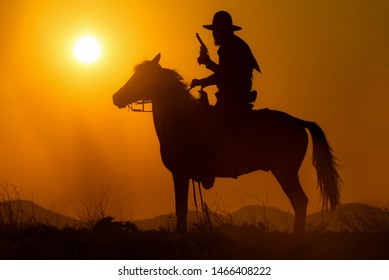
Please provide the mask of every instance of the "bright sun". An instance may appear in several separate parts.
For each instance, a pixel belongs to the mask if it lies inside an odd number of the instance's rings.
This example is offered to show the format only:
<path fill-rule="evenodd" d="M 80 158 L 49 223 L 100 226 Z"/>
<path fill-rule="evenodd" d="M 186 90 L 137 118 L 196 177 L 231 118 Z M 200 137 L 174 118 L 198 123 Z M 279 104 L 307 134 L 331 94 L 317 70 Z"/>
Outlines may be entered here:
<path fill-rule="evenodd" d="M 74 46 L 73 51 L 75 56 L 80 62 L 85 63 L 90 63 L 94 62 L 99 59 L 99 58 L 101 54 L 101 48 L 99 43 L 94 37 L 90 36 L 83 36 L 77 40 Z"/>

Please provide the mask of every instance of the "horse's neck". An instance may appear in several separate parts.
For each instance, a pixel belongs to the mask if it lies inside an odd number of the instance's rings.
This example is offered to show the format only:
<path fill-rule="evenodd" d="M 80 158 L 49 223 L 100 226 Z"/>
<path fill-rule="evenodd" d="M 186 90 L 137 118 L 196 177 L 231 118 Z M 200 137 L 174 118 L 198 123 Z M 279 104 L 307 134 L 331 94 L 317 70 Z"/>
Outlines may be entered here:
<path fill-rule="evenodd" d="M 169 142 L 175 137 L 173 134 L 178 133 L 182 129 L 182 125 L 191 121 L 191 117 L 193 117 L 193 112 L 196 106 L 190 95 L 182 92 L 177 92 L 177 94 L 172 93 L 166 94 L 157 93 L 161 96 L 169 96 L 166 98 L 153 100 L 153 113 L 154 125 L 159 139 L 162 144 Z"/>

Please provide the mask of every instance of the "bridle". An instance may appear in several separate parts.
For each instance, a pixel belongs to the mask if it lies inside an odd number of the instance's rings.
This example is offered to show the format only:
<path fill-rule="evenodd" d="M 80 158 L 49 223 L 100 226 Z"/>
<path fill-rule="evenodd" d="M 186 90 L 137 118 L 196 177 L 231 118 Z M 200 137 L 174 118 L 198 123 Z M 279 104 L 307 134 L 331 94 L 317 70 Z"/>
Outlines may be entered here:
<path fill-rule="evenodd" d="M 132 111 L 133 112 L 152 112 L 152 109 L 146 110 L 145 108 L 145 104 L 152 104 L 152 101 L 150 100 L 143 100 L 132 103 L 131 103 L 127 105 L 128 109 Z M 132 107 L 135 105 L 141 105 L 141 108 L 136 108 Z"/>

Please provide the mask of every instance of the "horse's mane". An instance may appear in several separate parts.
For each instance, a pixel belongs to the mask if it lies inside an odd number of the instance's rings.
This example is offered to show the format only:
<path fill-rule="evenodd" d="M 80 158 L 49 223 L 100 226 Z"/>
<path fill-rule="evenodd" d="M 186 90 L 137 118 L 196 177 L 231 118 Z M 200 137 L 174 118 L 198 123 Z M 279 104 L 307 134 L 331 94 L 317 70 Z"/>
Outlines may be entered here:
<path fill-rule="evenodd" d="M 187 85 L 184 81 L 183 77 L 175 70 L 164 68 L 163 69 L 164 73 L 165 71 L 166 76 L 170 76 L 172 80 L 176 82 L 176 85 L 178 88 L 187 92 L 188 90 Z"/>
<path fill-rule="evenodd" d="M 140 71 L 147 70 L 151 72 L 151 71 L 156 69 L 160 70 L 163 75 L 161 75 L 161 78 L 165 79 L 167 81 L 171 82 L 171 87 L 173 87 L 168 90 L 170 91 L 176 91 L 182 94 L 187 95 L 192 99 L 194 99 L 194 97 L 190 94 L 188 90 L 188 86 L 184 81 L 183 77 L 175 70 L 170 69 L 161 67 L 159 64 L 155 64 L 154 62 L 150 61 L 143 61 L 145 62 L 139 64 L 135 66 L 134 70 L 136 71 Z"/>

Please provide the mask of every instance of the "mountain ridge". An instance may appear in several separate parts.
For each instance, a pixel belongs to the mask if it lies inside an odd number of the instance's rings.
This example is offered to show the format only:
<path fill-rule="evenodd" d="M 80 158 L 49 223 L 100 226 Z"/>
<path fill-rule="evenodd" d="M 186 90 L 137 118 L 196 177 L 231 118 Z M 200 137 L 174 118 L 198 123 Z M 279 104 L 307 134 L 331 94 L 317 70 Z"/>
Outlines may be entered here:
<path fill-rule="evenodd" d="M 340 231 L 377 231 L 382 228 L 389 229 L 389 208 L 381 208 L 361 203 L 354 202 L 340 205 L 335 211 L 328 210 L 320 211 L 307 215 L 307 228 L 311 230 Z M 248 205 L 230 213 L 216 213 L 209 210 L 208 213 L 212 224 L 228 223 L 238 225 L 255 225 L 264 227 L 268 231 L 290 232 L 293 228 L 294 218 L 293 214 L 271 206 L 255 205 Z M 81 221 L 74 218 L 47 209 L 29 200 L 10 200 L 0 202 L 0 224 L 17 224 L 40 223 L 53 226 L 60 228 L 69 227 L 80 227 Z M 162 229 L 175 229 L 175 215 L 171 213 L 156 216 L 148 219 L 129 220 L 141 230 Z M 193 211 L 188 211 L 187 221 L 190 228 L 197 224 L 202 223 L 206 220 L 202 212 Z"/>
<path fill-rule="evenodd" d="M 79 226 L 79 221 L 72 217 L 61 214 L 45 208 L 39 205 L 32 201 L 28 200 L 6 200 L 1 202 L 0 203 L 0 224 L 2 224 L 14 226 L 23 224 L 25 225 L 37 223 L 53 226 L 60 228 L 75 226 Z"/>
<path fill-rule="evenodd" d="M 320 211 L 307 215 L 307 228 L 312 230 L 319 229 L 329 231 L 364 231 L 362 230 L 376 231 L 380 227 L 385 227 L 389 228 L 389 209 L 369 205 L 361 203 L 354 202 L 340 205 L 335 211 L 328 210 Z M 255 225 L 261 225 L 265 227 L 270 231 L 290 232 L 292 230 L 294 221 L 294 214 L 270 206 L 252 205 L 248 205 L 229 214 L 211 214 L 211 221 L 221 221 L 238 225 L 248 224 Z M 131 221 L 141 229 L 145 230 L 169 227 L 174 223 L 174 214 L 166 214 L 147 219 L 137 220 Z M 202 212 L 188 211 L 188 224 L 191 225 L 204 220 Z"/>

